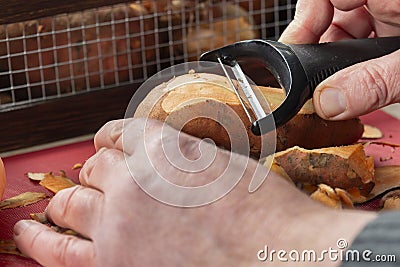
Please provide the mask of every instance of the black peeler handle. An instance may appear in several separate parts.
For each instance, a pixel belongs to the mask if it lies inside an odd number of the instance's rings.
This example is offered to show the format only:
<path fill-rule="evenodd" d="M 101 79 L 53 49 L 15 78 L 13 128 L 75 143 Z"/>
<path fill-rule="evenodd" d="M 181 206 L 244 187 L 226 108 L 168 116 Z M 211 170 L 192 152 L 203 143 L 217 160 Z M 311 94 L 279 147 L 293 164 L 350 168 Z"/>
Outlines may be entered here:
<path fill-rule="evenodd" d="M 316 87 L 322 81 L 336 72 L 342 69 L 360 62 L 383 56 L 400 49 L 400 37 L 380 37 L 382 38 L 354 39 L 328 43 L 314 44 L 285 44 L 278 42 L 266 40 L 250 40 L 235 43 L 219 49 L 204 53 L 199 60 L 212 61 L 217 61 L 217 58 L 221 58 L 226 62 L 234 61 L 241 62 L 250 60 L 270 70 L 271 72 L 284 89 L 286 94 L 286 98 L 282 104 L 270 114 L 263 118 L 259 118 L 253 123 L 252 130 L 253 134 L 260 135 L 266 133 L 282 125 L 295 116 L 307 100 L 311 98 Z"/>
<path fill-rule="evenodd" d="M 303 45 L 295 44 L 291 44 L 287 45 L 293 52 L 301 63 L 308 80 L 310 89 L 312 94 L 317 85 L 337 71 L 360 62 L 383 56 L 393 52 L 400 48 L 400 37 L 385 37 L 383 38 L 354 39 L 328 43 Z"/>

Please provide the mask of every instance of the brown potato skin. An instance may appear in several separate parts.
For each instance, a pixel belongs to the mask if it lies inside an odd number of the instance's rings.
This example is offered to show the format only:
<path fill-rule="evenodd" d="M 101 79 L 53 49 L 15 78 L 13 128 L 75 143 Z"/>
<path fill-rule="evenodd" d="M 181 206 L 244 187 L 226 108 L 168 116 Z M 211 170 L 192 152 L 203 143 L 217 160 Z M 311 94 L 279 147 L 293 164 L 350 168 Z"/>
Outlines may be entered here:
<path fill-rule="evenodd" d="M 374 172 L 373 159 L 366 156 L 360 143 L 355 145 L 306 150 L 299 147 L 293 147 L 287 150 L 275 154 L 274 161 L 283 168 L 292 180 L 296 183 L 316 185 L 325 184 L 333 188 L 339 188 L 352 191 L 357 189 L 363 196 L 367 196 L 371 191 L 375 184 L 374 179 Z M 340 153 L 347 150 L 350 153 Z"/>
<path fill-rule="evenodd" d="M 135 113 L 134 117 L 145 117 L 162 121 L 170 120 L 167 123 L 180 130 L 180 129 L 189 134 L 201 138 L 210 138 L 219 146 L 227 149 L 231 149 L 231 142 L 220 123 L 207 118 L 195 118 L 200 116 L 204 110 L 210 110 L 214 112 L 216 117 L 224 118 L 224 121 L 230 121 L 235 122 L 235 125 L 229 125 L 231 130 L 237 127 L 245 127 L 248 136 L 235 136 L 235 131 L 230 131 L 233 139 L 236 138 L 245 142 L 249 142 L 250 148 L 250 157 L 259 158 L 262 148 L 261 137 L 253 135 L 250 129 L 251 125 L 249 120 L 239 102 L 235 103 L 230 102 L 225 104 L 222 102 L 221 97 L 210 98 L 206 100 L 188 104 L 183 107 L 169 113 L 164 110 L 162 106 L 163 101 L 167 98 L 168 94 L 180 86 L 168 90 L 168 83 L 155 87 L 141 103 Z M 307 149 L 351 144 L 357 141 L 362 136 L 363 130 L 363 126 L 359 119 L 354 119 L 342 121 L 328 121 L 321 118 L 314 112 L 312 105 L 308 102 L 304 108 L 293 118 L 287 123 L 276 130 L 276 151 L 281 151 L 296 145 Z M 170 117 L 181 117 L 191 116 L 195 119 L 187 123 L 184 127 L 178 126 L 179 123 L 172 122 Z M 198 73 L 196 77 L 206 77 L 210 79 L 218 80 L 222 84 L 226 78 L 218 75 L 206 74 Z M 227 84 L 227 90 L 216 89 L 217 94 L 234 94 Z M 228 110 L 233 110 L 240 117 L 241 121 L 235 121 L 235 118 L 228 114 Z M 278 90 L 273 88 L 263 88 L 262 92 L 268 99 L 269 92 Z M 196 95 L 192 93 L 191 98 L 196 99 Z M 188 73 L 186 79 L 192 79 Z"/>
<path fill-rule="evenodd" d="M 281 151 L 294 146 L 298 146 L 309 149 L 335 146 L 346 145 L 354 143 L 362 136 L 363 130 L 363 125 L 359 119 L 353 119 L 342 121 L 328 121 L 321 118 L 315 113 L 309 114 L 305 114 L 299 113 L 287 123 L 277 129 L 277 151 Z"/>

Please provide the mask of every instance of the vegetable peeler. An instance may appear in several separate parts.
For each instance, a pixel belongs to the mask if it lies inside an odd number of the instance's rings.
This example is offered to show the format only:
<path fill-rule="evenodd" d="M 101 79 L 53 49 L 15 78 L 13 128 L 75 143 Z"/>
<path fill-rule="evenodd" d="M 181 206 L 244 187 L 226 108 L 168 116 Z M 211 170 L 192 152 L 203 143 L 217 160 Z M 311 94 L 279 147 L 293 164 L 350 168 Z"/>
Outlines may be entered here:
<path fill-rule="evenodd" d="M 271 131 L 287 122 L 296 115 L 307 100 L 311 98 L 315 89 L 319 83 L 339 70 L 360 62 L 386 55 L 400 49 L 400 37 L 381 37 L 379 38 L 356 39 L 317 44 L 288 44 L 267 40 L 250 40 L 238 42 L 221 48 L 204 53 L 200 58 L 201 61 L 210 61 L 219 62 L 221 67 L 225 70 L 224 64 L 232 67 L 233 73 L 243 93 L 239 95 L 239 89 L 234 84 L 226 71 L 225 74 L 233 87 L 252 124 L 251 131 L 256 135 L 261 135 Z M 273 112 L 265 112 L 262 107 L 239 64 L 247 61 L 254 62 L 269 70 L 285 91 L 286 98 Z M 251 117 L 250 112 L 244 103 L 246 101 L 255 115 L 255 120 Z"/>

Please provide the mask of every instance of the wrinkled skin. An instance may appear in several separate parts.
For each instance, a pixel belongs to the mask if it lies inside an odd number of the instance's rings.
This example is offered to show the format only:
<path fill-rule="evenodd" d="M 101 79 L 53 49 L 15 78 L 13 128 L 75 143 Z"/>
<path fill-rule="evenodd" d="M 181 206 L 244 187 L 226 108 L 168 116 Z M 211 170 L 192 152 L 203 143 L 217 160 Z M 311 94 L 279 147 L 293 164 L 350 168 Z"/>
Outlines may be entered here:
<path fill-rule="evenodd" d="M 144 136 L 144 120 L 131 119 L 125 121 L 124 136 L 129 136 L 125 142 L 126 149 L 122 151 L 121 129 L 123 121 L 114 121 L 107 124 L 99 131 L 95 138 L 97 153 L 86 162 L 80 174 L 81 185 L 60 191 L 51 201 L 46 211 L 48 218 L 56 224 L 73 229 L 85 236 L 87 240 L 55 233 L 46 226 L 32 221 L 21 221 L 15 225 L 14 237 L 19 249 L 45 266 L 257 266 L 266 264 L 257 260 L 257 252 L 266 245 L 275 249 L 314 249 L 318 251 L 336 246 L 336 241 L 341 238 L 351 241 L 364 225 L 375 217 L 374 213 L 354 211 L 337 211 L 326 208 L 313 201 L 275 173 L 270 173 L 261 187 L 253 194 L 248 193 L 248 184 L 253 175 L 267 176 L 267 170 L 256 162 L 238 154 L 232 154 L 232 161 L 235 168 L 248 160 L 243 178 L 233 190 L 223 198 L 211 204 L 195 208 L 180 208 L 166 205 L 150 197 L 140 189 L 132 178 L 124 159 L 130 164 L 132 174 L 149 179 L 156 177 L 155 170 L 149 166 L 143 169 L 147 157 L 142 150 L 144 141 L 148 145 L 147 154 L 164 174 L 174 178 L 170 181 L 187 185 L 209 182 L 210 178 L 223 172 L 231 154 L 210 144 L 203 144 L 202 153 L 216 153 L 213 163 L 202 171 L 189 174 L 171 166 L 160 151 L 161 142 L 167 145 L 179 133 L 167 126 L 164 130 L 164 136 L 160 139 L 161 123 L 151 121 Z M 182 133 L 179 145 L 183 154 L 194 161 L 200 154 L 198 148 L 200 140 Z M 339 262 L 327 262 L 320 266 L 335 265 Z M 170 161 L 177 156 L 170 154 Z M 274 261 L 274 267 L 281 262 Z"/>
<path fill-rule="evenodd" d="M 314 43 L 357 38 L 400 36 L 400 1 L 387 0 L 299 0 L 297 6 L 295 18 L 281 36 L 280 41 L 288 43 Z M 343 70 L 328 78 L 317 87 L 313 97 L 314 105 L 318 114 L 325 119 L 339 120 L 356 117 L 393 103 L 400 102 L 400 50 L 389 55 L 352 66 Z"/>

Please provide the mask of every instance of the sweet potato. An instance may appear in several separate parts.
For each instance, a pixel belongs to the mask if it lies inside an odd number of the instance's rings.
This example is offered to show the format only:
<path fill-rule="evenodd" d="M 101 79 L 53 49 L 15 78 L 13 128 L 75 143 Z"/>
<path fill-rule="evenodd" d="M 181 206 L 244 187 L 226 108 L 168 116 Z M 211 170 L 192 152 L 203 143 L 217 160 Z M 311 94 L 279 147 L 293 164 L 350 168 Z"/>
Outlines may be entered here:
<path fill-rule="evenodd" d="M 166 122 L 176 128 L 200 138 L 211 138 L 217 145 L 231 150 L 231 144 L 244 143 L 249 143 L 251 156 L 258 158 L 261 152 L 262 146 L 261 138 L 252 134 L 250 130 L 250 122 L 226 78 L 218 75 L 201 73 L 192 73 L 177 77 L 170 81 L 162 84 L 153 89 L 141 103 L 135 113 L 134 117 L 147 117 Z M 362 135 L 363 127 L 358 119 L 342 121 L 327 121 L 322 119 L 315 112 L 310 100 L 297 115 L 290 121 L 276 130 L 276 149 L 280 151 L 296 145 L 306 148 L 314 148 L 350 144 L 358 140 Z M 281 103 L 284 96 L 283 90 L 274 88 L 260 87 L 262 93 L 268 101 L 272 109 Z M 205 116 L 211 117 L 215 119 L 203 117 Z M 269 142 L 271 138 L 266 138 Z M 248 150 L 243 152 L 247 154 Z"/>
<path fill-rule="evenodd" d="M 361 195 L 366 196 L 370 193 L 374 186 L 374 162 L 372 157 L 366 157 L 362 144 L 354 144 L 354 145 L 307 150 L 296 146 L 275 154 L 274 161 L 283 168 L 295 183 L 318 185 L 325 184 L 333 188 L 340 188 L 350 192 L 358 191 Z"/>
<path fill-rule="evenodd" d="M 171 1 L 169 0 L 160 0 L 156 1 L 145 1 L 144 5 L 150 12 L 156 14 L 160 30 L 160 40 L 168 40 L 162 47 L 164 48 L 161 54 L 161 58 L 174 58 L 179 62 L 183 59 L 193 61 L 198 60 L 201 53 L 242 40 L 253 39 L 260 37 L 259 33 L 255 30 L 252 17 L 247 11 L 232 0 L 224 1 L 184 0 Z M 169 27 L 173 27 L 173 31 L 166 31 Z M 173 46 L 167 45 L 169 43 Z"/>

